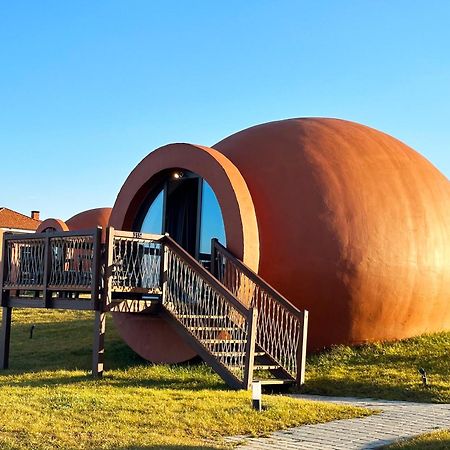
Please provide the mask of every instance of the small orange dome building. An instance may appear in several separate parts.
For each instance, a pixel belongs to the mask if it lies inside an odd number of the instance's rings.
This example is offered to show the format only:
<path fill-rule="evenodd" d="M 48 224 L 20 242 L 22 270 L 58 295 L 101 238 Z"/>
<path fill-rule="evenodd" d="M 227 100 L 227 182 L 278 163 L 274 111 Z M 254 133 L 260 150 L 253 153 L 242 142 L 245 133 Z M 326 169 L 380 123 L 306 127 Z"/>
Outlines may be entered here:
<path fill-rule="evenodd" d="M 252 127 L 224 139 L 211 148 L 186 144 L 170 144 L 149 154 L 132 172 L 119 193 L 111 214 L 110 224 L 119 229 L 136 229 L 138 216 L 154 199 L 162 180 L 175 169 L 193 172 L 208 182 L 217 197 L 223 218 L 227 247 L 297 306 L 310 311 L 309 348 L 317 349 L 343 343 L 348 344 L 397 339 L 450 328 L 450 182 L 436 168 L 414 150 L 392 137 L 363 125 L 337 119 L 308 118 L 284 120 Z M 151 360 L 182 361 L 192 356 L 167 329 L 162 339 L 154 319 L 121 315 L 118 325 L 124 339 L 143 356 Z M 142 345 L 144 335 L 148 344 Z"/>
<path fill-rule="evenodd" d="M 36 232 L 43 232 L 47 230 L 56 231 L 72 231 L 93 229 L 99 226 L 105 230 L 108 225 L 112 208 L 103 207 L 105 208 L 97 208 L 84 211 L 77 214 L 70 218 L 65 222 L 60 219 L 50 218 L 42 221 Z"/>

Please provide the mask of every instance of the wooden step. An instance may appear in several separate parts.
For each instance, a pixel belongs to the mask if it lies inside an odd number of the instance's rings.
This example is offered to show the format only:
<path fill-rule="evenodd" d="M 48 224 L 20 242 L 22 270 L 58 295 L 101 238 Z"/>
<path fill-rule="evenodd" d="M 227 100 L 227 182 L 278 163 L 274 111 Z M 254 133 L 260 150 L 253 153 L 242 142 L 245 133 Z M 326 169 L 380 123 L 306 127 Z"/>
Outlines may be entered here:
<path fill-rule="evenodd" d="M 224 319 L 228 319 L 228 317 L 227 316 L 209 315 L 195 315 L 187 314 L 185 315 L 181 315 L 177 316 L 178 318 L 183 319 L 208 319 L 217 320 Z"/>
<path fill-rule="evenodd" d="M 280 365 L 266 364 L 260 364 L 256 363 L 253 368 L 255 369 L 253 370 L 275 370 L 281 368 L 281 366 Z"/>
<path fill-rule="evenodd" d="M 232 331 L 237 329 L 235 327 L 217 326 L 190 326 L 186 328 L 190 329 L 188 330 L 203 331 Z"/>
<path fill-rule="evenodd" d="M 281 366 L 277 365 L 269 365 L 255 364 L 253 368 L 255 369 L 253 370 L 275 370 L 281 368 Z M 236 368 L 239 366 L 235 366 Z M 232 367 L 234 366 L 229 366 Z"/>
<path fill-rule="evenodd" d="M 273 378 L 275 379 L 269 379 L 257 380 L 253 380 L 260 383 L 264 386 L 275 385 L 290 385 L 295 383 L 295 381 L 291 379 L 279 379 Z"/>
<path fill-rule="evenodd" d="M 201 340 L 202 343 L 211 344 L 229 344 L 241 344 L 246 343 L 246 340 L 226 339 L 205 339 Z"/>
<path fill-rule="evenodd" d="M 215 356 L 240 356 L 245 355 L 245 352 L 210 352 Z M 255 352 L 255 356 L 263 356 L 266 354 L 263 352 Z"/>
<path fill-rule="evenodd" d="M 229 355 L 240 356 L 245 355 L 245 352 L 216 352 L 212 351 L 211 353 L 216 356 L 225 356 Z M 267 354 L 264 352 L 255 352 L 255 356 L 263 356 Z M 229 341 L 224 341 L 227 342 Z"/>

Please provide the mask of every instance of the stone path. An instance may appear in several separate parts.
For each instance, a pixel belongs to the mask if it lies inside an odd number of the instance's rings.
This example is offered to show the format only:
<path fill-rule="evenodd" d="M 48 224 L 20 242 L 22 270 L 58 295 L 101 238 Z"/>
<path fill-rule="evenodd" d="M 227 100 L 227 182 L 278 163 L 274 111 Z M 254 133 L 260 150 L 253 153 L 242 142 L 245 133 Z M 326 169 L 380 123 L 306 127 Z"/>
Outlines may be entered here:
<path fill-rule="evenodd" d="M 363 418 L 334 421 L 322 424 L 307 425 L 275 432 L 265 438 L 231 437 L 226 440 L 230 442 L 245 442 L 237 448 L 241 450 L 250 449 L 272 450 L 291 449 L 325 450 L 338 449 L 346 450 L 357 449 L 376 449 L 402 438 L 406 438 L 438 429 L 450 429 L 450 404 L 430 404 L 351 398 L 296 395 L 293 397 L 309 400 L 325 401 L 340 404 L 347 404 L 381 410 L 382 413 Z"/>

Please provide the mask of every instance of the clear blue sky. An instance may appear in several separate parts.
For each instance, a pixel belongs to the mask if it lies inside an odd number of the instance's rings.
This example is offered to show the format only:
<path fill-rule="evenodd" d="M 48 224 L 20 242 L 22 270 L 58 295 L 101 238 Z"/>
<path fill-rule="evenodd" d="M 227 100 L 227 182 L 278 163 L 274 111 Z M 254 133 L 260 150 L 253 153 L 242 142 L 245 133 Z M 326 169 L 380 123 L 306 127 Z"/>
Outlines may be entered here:
<path fill-rule="evenodd" d="M 72 1 L 18 1 L 0 0 L 0 149 L 2 170 L 0 204 L 27 213 L 32 209 L 40 209 L 44 217 L 53 216 L 65 219 L 84 209 L 112 205 L 123 182 L 134 166 L 150 151 L 166 143 L 181 141 L 211 145 L 233 132 L 258 123 L 290 117 L 312 116 L 339 117 L 367 124 L 397 137 L 422 153 L 449 177 L 450 173 L 450 1 L 415 0 L 241 1 L 140 1 L 136 0 Z"/>

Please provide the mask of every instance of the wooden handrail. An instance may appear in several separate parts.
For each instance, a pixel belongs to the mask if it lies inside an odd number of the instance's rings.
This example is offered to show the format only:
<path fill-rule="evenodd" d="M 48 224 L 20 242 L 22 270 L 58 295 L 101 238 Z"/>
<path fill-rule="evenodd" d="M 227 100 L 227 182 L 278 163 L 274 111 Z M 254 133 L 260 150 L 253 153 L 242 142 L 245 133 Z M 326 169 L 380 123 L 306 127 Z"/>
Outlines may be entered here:
<path fill-rule="evenodd" d="M 18 240 L 39 239 L 49 237 L 53 238 L 56 237 L 75 237 L 94 236 L 97 231 L 97 229 L 102 227 L 99 227 L 87 230 L 75 231 L 67 231 L 32 233 L 4 233 L 4 240 Z"/>
<path fill-rule="evenodd" d="M 164 236 L 164 235 L 155 234 L 139 232 L 129 231 L 117 230 L 111 227 L 114 231 L 114 237 L 120 237 L 136 239 L 151 240 L 157 242 L 161 240 Z"/>
<path fill-rule="evenodd" d="M 245 330 L 247 340 L 245 344 L 244 354 L 245 354 L 245 362 L 242 367 L 243 372 L 241 380 L 215 355 L 211 351 L 180 319 L 170 308 L 168 309 L 163 308 L 163 313 L 168 318 L 172 318 L 169 322 L 180 335 L 184 336 L 195 350 L 231 387 L 249 389 L 253 380 L 253 369 L 257 328 L 257 309 L 253 307 L 248 308 L 239 301 L 231 291 L 230 291 L 183 248 L 168 235 L 165 235 L 161 242 L 164 248 L 171 252 L 193 272 L 223 298 L 224 302 L 230 306 L 246 320 L 245 328 L 236 323 L 236 329 Z M 233 321 L 231 316 L 228 318 Z"/>
<path fill-rule="evenodd" d="M 276 290 L 261 277 L 241 261 L 237 258 L 225 247 L 215 238 L 212 240 L 215 247 L 223 254 L 229 259 L 250 279 L 256 284 L 260 286 L 264 289 L 281 304 L 287 309 L 290 313 L 299 318 L 303 318 L 303 312 L 294 305 L 288 300 L 280 293 Z M 215 263 L 213 260 L 211 264 Z"/>
<path fill-rule="evenodd" d="M 47 232 L 41 233 L 13 234 L 5 233 L 3 239 L 4 246 L 3 251 L 4 256 L 1 262 L 3 272 L 2 277 L 3 289 L 12 290 L 20 289 L 33 290 L 42 290 L 44 299 L 48 305 L 51 299 L 51 290 L 63 291 L 74 290 L 92 292 L 93 298 L 98 298 L 99 294 L 100 284 L 99 276 L 101 264 L 101 236 L 102 228 L 98 227 L 94 229 L 79 231 Z M 50 240 L 57 238 L 68 238 L 88 237 L 92 238 L 93 252 L 93 256 L 91 268 L 92 277 L 89 285 L 56 285 L 50 283 L 51 267 L 51 249 Z M 37 285 L 21 284 L 9 284 L 5 283 L 5 277 L 6 273 L 5 268 L 6 260 L 7 243 L 16 241 L 21 244 L 27 241 L 35 241 L 37 240 L 42 241 L 44 244 L 42 267 L 42 284 Z"/>

